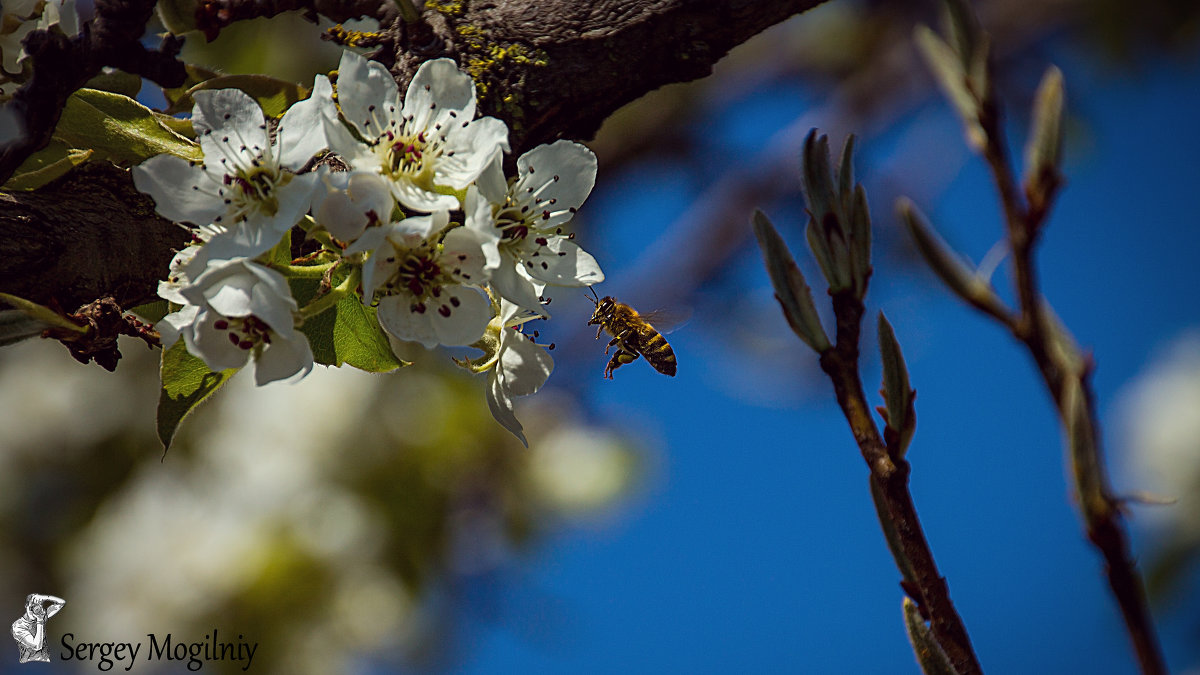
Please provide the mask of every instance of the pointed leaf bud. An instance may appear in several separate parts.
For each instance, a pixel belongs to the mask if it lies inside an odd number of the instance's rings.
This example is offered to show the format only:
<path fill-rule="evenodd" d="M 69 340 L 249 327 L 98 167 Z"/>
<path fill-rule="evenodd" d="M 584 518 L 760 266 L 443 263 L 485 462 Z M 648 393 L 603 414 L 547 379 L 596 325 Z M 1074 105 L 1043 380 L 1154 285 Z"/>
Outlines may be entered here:
<path fill-rule="evenodd" d="M 883 388 L 887 413 L 887 427 L 884 432 L 890 450 L 893 446 L 893 439 L 898 457 L 903 457 L 915 431 L 915 411 L 913 403 L 915 391 L 911 389 L 907 368 L 893 329 L 881 311 L 878 316 L 878 337 L 883 367 Z"/>
<path fill-rule="evenodd" d="M 828 350 L 831 345 L 822 327 L 814 305 L 810 290 L 785 243 L 765 214 L 756 210 L 753 219 L 753 226 L 778 300 L 789 324 L 803 342 L 818 353 Z"/>
<path fill-rule="evenodd" d="M 957 675 L 955 670 L 938 643 L 930 628 L 925 622 L 916 603 L 911 598 L 905 597 L 903 601 L 903 612 L 906 631 L 918 663 L 924 675 Z"/>

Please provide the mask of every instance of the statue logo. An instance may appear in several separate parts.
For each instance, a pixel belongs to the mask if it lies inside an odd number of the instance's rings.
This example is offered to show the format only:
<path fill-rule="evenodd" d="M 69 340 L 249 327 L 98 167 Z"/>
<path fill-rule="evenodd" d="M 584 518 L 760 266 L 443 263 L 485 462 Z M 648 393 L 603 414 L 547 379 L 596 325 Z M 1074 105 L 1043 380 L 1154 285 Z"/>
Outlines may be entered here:
<path fill-rule="evenodd" d="M 21 663 L 32 661 L 50 661 L 45 628 L 46 621 L 64 607 L 66 600 L 50 595 L 30 594 L 26 599 L 24 614 L 13 623 L 11 632 L 19 651 L 19 659 Z"/>

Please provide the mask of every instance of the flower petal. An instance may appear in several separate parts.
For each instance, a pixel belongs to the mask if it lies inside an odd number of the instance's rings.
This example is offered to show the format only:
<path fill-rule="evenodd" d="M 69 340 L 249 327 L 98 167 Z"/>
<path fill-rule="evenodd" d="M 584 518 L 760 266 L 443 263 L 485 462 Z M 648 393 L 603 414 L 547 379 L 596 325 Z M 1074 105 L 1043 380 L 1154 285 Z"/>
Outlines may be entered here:
<path fill-rule="evenodd" d="M 317 74 L 310 97 L 291 106 L 280 121 L 277 141 L 280 165 L 293 171 L 297 171 L 307 163 L 313 156 L 328 146 L 324 129 L 324 120 L 331 118 L 336 119 L 337 111 L 332 98 L 332 87 L 327 76 Z"/>
<path fill-rule="evenodd" d="M 476 99 L 475 84 L 469 75 L 460 71 L 452 59 L 441 58 L 423 62 L 411 81 L 404 100 L 403 114 L 414 118 L 415 129 L 429 129 L 440 122 L 446 127 L 452 110 L 457 119 L 464 122 L 472 120 L 475 114 Z"/>
<path fill-rule="evenodd" d="M 506 395 L 498 372 L 494 369 L 489 375 L 486 396 L 489 408 L 495 420 L 508 430 L 522 442 L 524 446 L 528 448 L 528 442 L 523 432 L 523 427 L 513 412 L 512 400 Z"/>
<path fill-rule="evenodd" d="M 538 293 L 533 282 L 519 272 L 515 264 L 509 258 L 492 272 L 491 283 L 501 297 L 522 308 L 536 312 L 541 315 L 546 317 L 550 316 L 538 298 Z"/>
<path fill-rule="evenodd" d="M 580 287 L 593 285 L 603 281 L 604 276 L 595 258 L 564 237 L 555 237 L 549 239 L 545 246 L 540 246 L 534 254 L 524 259 L 523 264 L 528 274 L 535 279 L 551 285 Z"/>
<path fill-rule="evenodd" d="M 198 314 L 191 330 L 182 332 L 188 351 L 205 362 L 212 371 L 217 372 L 227 369 L 243 367 L 248 359 L 250 350 L 241 348 L 230 339 L 228 329 L 217 328 L 217 322 L 224 318 L 209 309 L 201 309 Z"/>
<path fill-rule="evenodd" d="M 560 140 L 548 145 L 541 145 L 524 154 L 517 160 L 518 178 L 514 186 L 514 193 L 518 195 L 525 193 L 531 188 L 550 213 L 550 218 L 538 223 L 544 227 L 553 227 L 569 220 L 573 214 L 572 210 L 580 207 L 589 195 L 594 185 L 597 172 L 597 161 L 593 152 L 585 146 L 571 141 Z"/>
<path fill-rule="evenodd" d="M 393 336 L 399 339 L 419 342 L 428 348 L 436 347 L 439 343 L 428 308 L 423 312 L 418 312 L 412 309 L 412 297 L 405 295 L 391 295 L 380 298 L 377 313 L 381 327 Z"/>
<path fill-rule="evenodd" d="M 443 252 L 440 259 L 442 267 L 464 283 L 480 285 L 489 279 L 492 271 L 498 268 L 500 263 L 500 254 L 495 240 L 490 236 L 466 227 L 457 227 L 449 232 L 443 239 Z"/>
<path fill-rule="evenodd" d="M 397 84 L 390 73 L 380 64 L 366 59 L 346 49 L 343 53 L 338 70 L 338 103 L 347 121 L 357 129 L 362 137 L 369 140 L 378 138 L 393 125 L 398 116 L 396 112 L 399 96 Z"/>
<path fill-rule="evenodd" d="M 442 295 L 437 298 L 431 298 L 427 312 L 429 316 L 439 344 L 450 346 L 468 345 L 478 341 L 485 331 L 492 316 L 490 303 L 484 295 L 475 289 L 462 286 L 442 286 Z"/>
<path fill-rule="evenodd" d="M 314 363 L 311 348 L 304 334 L 297 331 L 293 339 L 275 339 L 260 352 L 256 359 L 255 380 L 258 386 L 296 376 L 292 381 L 298 381 L 312 371 Z"/>
<path fill-rule="evenodd" d="M 213 167 L 230 166 L 227 172 L 238 167 L 249 167 L 252 160 L 256 160 L 266 152 L 270 146 L 263 113 L 257 102 L 246 93 L 238 89 L 197 90 L 193 95 L 194 105 L 192 123 L 205 155 L 206 164 Z"/>
<path fill-rule="evenodd" d="M 507 396 L 523 396 L 535 393 L 547 380 L 554 367 L 553 359 L 547 350 L 535 343 L 516 329 L 506 328 L 501 338 L 503 342 L 500 353 L 500 361 L 496 368 L 502 369 L 502 384 Z"/>
<path fill-rule="evenodd" d="M 172 347 L 184 333 L 192 330 L 200 308 L 189 304 L 178 311 L 166 315 L 155 325 L 155 329 L 159 332 L 161 345 L 164 350 Z"/>
<path fill-rule="evenodd" d="M 446 150 L 436 165 L 434 181 L 436 185 L 448 186 L 460 191 L 479 177 L 488 166 L 509 149 L 507 127 L 503 121 L 490 117 L 472 120 L 466 127 L 455 125 L 447 135 Z"/>
<path fill-rule="evenodd" d="M 172 221 L 206 225 L 226 210 L 222 200 L 208 191 L 215 189 L 203 168 L 175 155 L 159 154 L 146 160 L 133 169 L 133 177 L 136 189 L 154 198 L 157 213 Z"/>

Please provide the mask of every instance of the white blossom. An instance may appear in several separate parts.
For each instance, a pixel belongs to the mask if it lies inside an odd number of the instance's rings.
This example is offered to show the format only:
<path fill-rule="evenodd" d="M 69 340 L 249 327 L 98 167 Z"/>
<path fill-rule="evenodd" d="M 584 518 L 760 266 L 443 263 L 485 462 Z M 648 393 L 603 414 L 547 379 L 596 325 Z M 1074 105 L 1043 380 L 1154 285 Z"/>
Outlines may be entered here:
<path fill-rule="evenodd" d="M 500 260 L 494 243 L 463 227 L 458 227 L 441 236 L 449 221 L 448 211 L 438 211 L 430 215 L 413 217 L 385 226 L 383 240 L 364 266 L 362 279 L 363 301 L 368 304 L 379 293 L 377 316 L 382 327 L 396 338 L 420 342 L 427 347 L 439 345 L 468 345 L 479 339 L 491 318 L 490 303 L 477 286 L 485 283 Z"/>
<path fill-rule="evenodd" d="M 492 285 L 499 294 L 525 308 L 546 315 L 538 300 L 537 283 L 555 286 L 589 286 L 603 281 L 604 276 L 596 260 L 572 241 L 573 236 L 564 229 L 594 187 L 597 165 L 595 155 L 586 147 L 570 141 L 560 140 L 552 144 L 539 146 L 521 156 L 517 162 L 517 176 L 506 182 L 497 161 L 479 178 L 478 187 L 468 190 L 465 209 L 468 227 L 496 240 L 502 256 L 502 263 L 492 277 Z"/>
<path fill-rule="evenodd" d="M 189 304 L 179 311 L 166 316 L 157 326 L 165 349 L 182 337 L 189 352 L 202 360 L 214 371 L 243 367 L 253 354 L 255 361 L 255 378 L 258 385 L 295 376 L 302 377 L 313 369 L 313 356 L 305 335 L 296 329 L 293 314 L 298 308 L 282 275 L 245 258 L 212 260 L 198 277 L 177 292 Z"/>
<path fill-rule="evenodd" d="M 502 121 L 489 117 L 474 119 L 476 104 L 475 83 L 449 59 L 437 59 L 421 64 L 402 100 L 392 75 L 381 65 L 346 50 L 338 68 L 338 103 L 344 118 L 364 141 L 357 140 L 333 115 L 328 119 L 327 132 L 331 149 L 344 157 L 354 169 L 376 172 L 389 179 L 395 199 L 406 208 L 426 212 L 459 209 L 458 197 L 444 192 L 465 190 L 495 158 L 508 150 L 507 129 Z"/>
<path fill-rule="evenodd" d="M 494 363 L 489 371 L 486 396 L 490 410 L 497 421 L 516 436 L 528 447 L 528 442 L 523 432 L 523 428 L 513 412 L 513 398 L 533 394 L 545 383 L 554 367 L 553 359 L 547 350 L 533 341 L 520 330 L 521 324 L 539 317 L 502 298 L 500 316 L 494 319 L 489 328 L 498 332 L 498 346 Z"/>
<path fill-rule="evenodd" d="M 333 107 L 330 83 L 326 77 L 317 75 L 311 97 L 292 106 L 280 122 L 275 144 L 271 142 L 262 110 L 252 97 L 237 89 L 196 91 L 192 122 L 204 154 L 204 163 L 197 165 L 174 155 L 155 155 L 132 170 L 136 188 L 154 197 L 157 213 L 177 222 L 189 222 L 199 227 L 201 237 L 220 249 L 208 252 L 210 258 L 254 257 L 272 247 L 309 209 L 318 174 L 295 175 L 318 152 L 326 147 L 323 119 Z"/>

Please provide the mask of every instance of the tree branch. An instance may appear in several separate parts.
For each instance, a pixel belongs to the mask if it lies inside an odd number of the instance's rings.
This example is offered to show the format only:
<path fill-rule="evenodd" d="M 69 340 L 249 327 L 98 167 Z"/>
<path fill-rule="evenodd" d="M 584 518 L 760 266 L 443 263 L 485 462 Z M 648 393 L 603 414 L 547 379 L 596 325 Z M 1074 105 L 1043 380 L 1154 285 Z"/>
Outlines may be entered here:
<path fill-rule="evenodd" d="M 1014 269 L 1014 280 L 1019 307 L 1017 317 L 996 317 L 1029 351 L 1057 408 L 1068 438 L 1072 480 L 1089 539 L 1105 560 L 1106 575 L 1133 644 L 1143 674 L 1158 675 L 1167 672 L 1142 584 L 1121 522 L 1120 501 L 1114 496 L 1105 471 L 1094 393 L 1091 382 L 1092 360 L 1082 355 L 1069 333 L 1044 305 L 1033 258 L 1035 244 L 1054 197 L 1057 181 L 1035 200 L 1022 199 L 1005 147 L 999 103 L 990 92 L 983 102 L 979 121 L 987 140 L 983 153 L 1000 193 Z"/>

